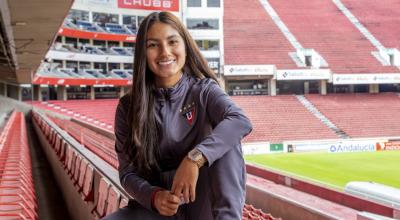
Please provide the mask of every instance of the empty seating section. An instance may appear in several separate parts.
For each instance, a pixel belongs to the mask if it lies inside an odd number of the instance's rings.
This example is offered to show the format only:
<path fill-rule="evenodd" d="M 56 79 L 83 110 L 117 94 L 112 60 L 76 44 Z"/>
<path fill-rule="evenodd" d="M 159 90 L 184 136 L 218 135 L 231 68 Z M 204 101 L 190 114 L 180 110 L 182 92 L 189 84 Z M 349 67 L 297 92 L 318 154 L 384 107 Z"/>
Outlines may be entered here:
<path fill-rule="evenodd" d="M 76 190 L 80 195 L 82 199 L 88 206 L 92 212 L 94 218 L 98 219 L 116 210 L 120 207 L 126 206 L 128 202 L 128 197 L 112 184 L 102 172 L 98 170 L 78 151 L 63 140 L 61 135 L 38 114 L 33 111 L 33 117 L 34 121 L 47 139 L 48 142 L 53 149 L 65 170 L 65 175 L 69 176 L 71 182 L 74 186 Z M 100 178 L 97 183 L 95 176 L 99 176 L 100 174 Z M 98 151 L 94 153 L 98 156 Z"/>
<path fill-rule="evenodd" d="M 64 52 L 86 53 L 90 54 L 105 55 L 114 55 L 129 56 L 133 56 L 133 48 L 131 47 L 110 47 L 108 48 L 100 46 L 90 45 L 88 44 L 75 46 L 74 44 L 69 43 L 65 43 L 55 42 L 51 47 L 52 51 L 53 50 Z"/>
<path fill-rule="evenodd" d="M 382 93 L 380 94 L 330 94 L 326 96 L 314 95 L 307 95 L 306 98 L 313 103 L 315 107 L 331 121 L 351 137 L 375 137 L 400 136 L 400 99 L 398 95 L 394 93 Z"/>
<path fill-rule="evenodd" d="M 131 32 L 122 26 L 118 24 L 112 23 L 106 23 L 104 27 L 104 29 L 108 32 L 116 34 L 132 34 Z"/>
<path fill-rule="evenodd" d="M 400 2 L 397 0 L 385 0 L 384 4 L 377 4 L 377 0 L 366 0 L 360 1 L 346 0 L 342 0 L 342 2 L 357 18 L 380 42 L 384 47 L 391 48 L 396 48 L 400 50 L 400 30 L 399 26 L 400 22 L 400 11 L 397 9 L 400 8 Z"/>
<path fill-rule="evenodd" d="M 63 25 L 69 28 L 73 28 L 75 29 L 77 28 L 85 31 L 96 32 L 107 32 L 112 34 L 131 35 L 136 34 L 136 30 L 130 26 L 126 25 L 122 25 L 114 23 L 92 23 L 88 21 L 77 20 L 75 24 L 73 20 L 72 21 L 64 23 Z"/>
<path fill-rule="evenodd" d="M 400 72 L 397 68 L 389 66 L 384 66 L 370 53 L 377 50 L 340 11 L 332 1 L 308 0 L 269 0 L 269 2 L 282 20 L 304 48 L 315 49 L 327 62 L 334 73 L 389 73 Z M 363 0 L 358 4 L 364 4 Z M 370 9 L 374 10 L 375 6 Z"/>
<path fill-rule="evenodd" d="M 116 157 L 116 153 L 114 149 L 114 140 L 111 139 L 97 133 L 76 123 L 72 122 L 68 120 L 63 120 L 55 118 L 51 118 L 58 126 L 64 130 L 73 137 L 84 146 L 94 153 L 100 157 L 115 168 L 117 168 L 118 164 Z M 68 170 L 72 171 L 75 167 L 80 165 L 75 163 L 76 155 L 71 157 L 73 158 L 68 165 Z M 67 155 L 70 157 L 71 155 Z"/>
<path fill-rule="evenodd" d="M 36 196 L 32 175 L 31 161 L 29 152 L 29 148 L 26 130 L 26 126 L 23 113 L 19 112 L 13 112 L 11 115 L 0 136 L 0 219 L 38 219 L 38 214 Z"/>
<path fill-rule="evenodd" d="M 338 137 L 304 107 L 294 96 L 288 95 L 282 95 L 278 96 L 235 96 L 231 97 L 245 112 L 252 122 L 253 126 L 253 130 L 251 134 L 243 140 L 246 142 L 261 142 L 268 141 L 274 143 L 279 143 L 285 140 L 300 140 L 323 139 L 333 139 Z"/>
<path fill-rule="evenodd" d="M 77 22 L 76 20 L 76 26 L 81 29 L 84 30 L 94 32 L 102 32 L 102 30 L 96 27 L 96 25 L 91 23 L 87 21 L 78 20 Z"/>
<path fill-rule="evenodd" d="M 276 26 L 271 18 L 266 12 L 258 0 L 239 1 L 233 0 L 226 0 L 224 4 L 224 39 L 225 63 L 230 65 L 255 64 L 268 64 L 275 65 L 279 68 L 296 68 L 295 64 L 288 55 L 289 52 L 294 52 L 295 50 L 286 39 L 277 26 Z"/>
<path fill-rule="evenodd" d="M 31 103 L 36 107 L 42 108 L 57 112 L 65 115 L 94 125 L 101 128 L 113 131 L 114 120 L 115 110 L 119 100 L 113 99 L 104 99 L 100 100 L 76 100 L 60 101 L 38 102 Z"/>
<path fill-rule="evenodd" d="M 70 78 L 93 79 L 132 79 L 133 70 L 129 69 L 118 69 L 112 70 L 108 72 L 104 72 L 104 70 L 100 69 L 82 69 L 76 70 L 72 68 L 63 68 L 55 67 L 47 68 L 44 66 L 42 66 L 37 73 L 38 75 L 47 77 L 64 78 Z M 125 53 L 130 53 L 129 51 L 121 50 Z"/>

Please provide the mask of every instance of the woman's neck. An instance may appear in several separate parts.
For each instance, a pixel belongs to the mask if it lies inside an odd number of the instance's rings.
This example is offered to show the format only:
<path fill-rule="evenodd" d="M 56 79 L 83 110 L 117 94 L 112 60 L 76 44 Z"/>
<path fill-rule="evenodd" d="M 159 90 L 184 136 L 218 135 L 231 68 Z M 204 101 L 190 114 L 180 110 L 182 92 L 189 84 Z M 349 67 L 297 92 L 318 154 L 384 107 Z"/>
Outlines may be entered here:
<path fill-rule="evenodd" d="M 182 77 L 183 73 L 182 72 L 178 74 L 177 75 L 176 77 L 162 78 L 156 78 L 156 81 L 155 81 L 157 89 L 158 88 L 171 88 L 175 86 L 180 80 Z"/>

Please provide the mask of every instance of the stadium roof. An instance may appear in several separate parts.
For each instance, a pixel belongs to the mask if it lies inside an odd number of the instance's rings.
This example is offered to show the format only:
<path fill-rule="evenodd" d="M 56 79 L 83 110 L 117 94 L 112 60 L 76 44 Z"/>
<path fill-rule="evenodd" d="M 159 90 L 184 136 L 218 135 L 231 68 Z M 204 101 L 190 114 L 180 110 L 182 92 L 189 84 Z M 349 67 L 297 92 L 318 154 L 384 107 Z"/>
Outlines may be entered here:
<path fill-rule="evenodd" d="M 49 48 L 54 39 L 59 28 L 72 5 L 73 0 L 32 0 L 26 1 L 4 0 L 0 0 L 0 80 L 9 83 L 15 83 L 19 84 L 26 83 L 31 83 L 31 72 L 36 70 Z"/>

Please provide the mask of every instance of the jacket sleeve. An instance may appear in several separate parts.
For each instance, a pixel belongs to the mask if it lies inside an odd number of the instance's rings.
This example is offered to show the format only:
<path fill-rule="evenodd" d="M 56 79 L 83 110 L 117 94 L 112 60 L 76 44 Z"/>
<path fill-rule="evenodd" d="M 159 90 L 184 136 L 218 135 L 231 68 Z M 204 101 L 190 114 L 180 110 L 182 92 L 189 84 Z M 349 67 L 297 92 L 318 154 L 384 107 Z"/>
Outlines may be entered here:
<path fill-rule="evenodd" d="M 154 191 L 160 187 L 153 186 L 147 181 L 143 178 L 137 175 L 136 169 L 131 162 L 128 156 L 122 152 L 123 147 L 125 142 L 128 137 L 129 127 L 127 123 L 127 109 L 126 104 L 124 105 L 121 99 L 117 107 L 115 118 L 115 134 L 116 138 L 115 145 L 119 163 L 119 167 L 118 167 L 120 183 L 127 193 L 131 195 L 134 199 L 144 207 L 152 211 L 151 196 Z"/>
<path fill-rule="evenodd" d="M 241 147 L 241 139 L 251 132 L 252 128 L 250 120 L 245 116 L 243 111 L 238 107 L 234 103 L 224 91 L 219 86 L 214 80 L 207 80 L 203 89 L 200 93 L 200 105 L 207 111 L 207 115 L 212 125 L 213 129 L 210 135 L 209 135 L 200 143 L 195 147 L 200 151 L 201 151 L 208 161 L 208 165 L 210 166 L 232 148 L 237 147 Z"/>

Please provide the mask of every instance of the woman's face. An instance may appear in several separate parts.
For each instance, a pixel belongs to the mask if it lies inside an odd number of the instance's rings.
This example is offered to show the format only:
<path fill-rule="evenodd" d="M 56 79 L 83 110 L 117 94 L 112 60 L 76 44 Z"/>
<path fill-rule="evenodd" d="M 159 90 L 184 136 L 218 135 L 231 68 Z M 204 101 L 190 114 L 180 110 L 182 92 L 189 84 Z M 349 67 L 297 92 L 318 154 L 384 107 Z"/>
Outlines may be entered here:
<path fill-rule="evenodd" d="M 174 86 L 179 80 L 181 76 L 182 70 L 184 66 L 186 57 L 186 53 L 184 41 L 178 32 L 178 31 L 168 24 L 163 23 L 159 22 L 155 22 L 150 28 L 147 34 L 146 45 L 147 51 L 146 49 L 147 62 L 150 69 L 154 74 L 156 81 L 156 86 L 165 88 Z"/>

